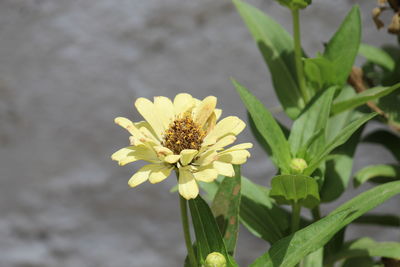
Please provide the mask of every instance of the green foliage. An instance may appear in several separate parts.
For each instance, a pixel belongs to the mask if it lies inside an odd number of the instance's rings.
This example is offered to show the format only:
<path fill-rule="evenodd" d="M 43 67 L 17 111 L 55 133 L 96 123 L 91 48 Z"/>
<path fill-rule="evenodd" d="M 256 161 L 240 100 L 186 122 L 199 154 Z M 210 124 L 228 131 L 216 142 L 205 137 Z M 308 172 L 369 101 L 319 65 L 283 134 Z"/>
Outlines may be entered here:
<path fill-rule="evenodd" d="M 294 51 L 293 40 L 288 32 L 274 20 L 256 8 L 240 0 L 232 0 L 257 44 L 270 71 L 275 91 L 285 111 L 289 117 L 294 118 L 298 116 L 304 103 L 301 97 L 300 91 L 296 76 L 295 63 L 293 56 Z"/>
<path fill-rule="evenodd" d="M 265 267 L 281 266 L 290 267 L 295 266 L 303 257 L 325 245 L 333 235 L 345 226 L 363 214 L 379 205 L 388 199 L 400 193 L 400 181 L 396 181 L 378 186 L 374 188 L 362 193 L 339 207 L 325 217 L 314 223 L 280 240 L 273 245 L 268 251 L 249 266 L 256 267 L 260 266 Z"/>
<path fill-rule="evenodd" d="M 235 172 L 235 177 L 225 177 L 218 188 L 218 190 L 213 200 L 211 208 L 223 237 L 227 250 L 232 256 L 234 253 L 238 236 L 239 226 L 239 213 L 241 194 L 241 181 L 240 166 L 236 165 L 234 166 Z"/>
<path fill-rule="evenodd" d="M 265 107 L 255 96 L 251 94 L 249 90 L 244 87 L 234 80 L 232 80 L 235 87 L 247 109 L 250 115 L 254 122 L 257 129 L 260 134 L 268 144 L 271 150 L 272 155 L 272 159 L 275 163 L 281 170 L 282 173 L 290 173 L 290 163 L 291 157 L 289 144 L 284 135 L 279 125 L 276 121 L 273 116 Z"/>
<path fill-rule="evenodd" d="M 305 8 L 309 5 L 311 4 L 311 0 L 277 0 L 280 4 L 287 7 L 292 10 L 300 9 L 304 9 Z"/>
<path fill-rule="evenodd" d="M 381 164 L 379 165 L 371 165 L 364 168 L 360 170 L 355 174 L 354 181 L 354 186 L 357 187 L 362 184 L 369 180 L 373 179 L 373 181 L 380 183 L 395 180 L 400 180 L 400 167 L 399 165 L 391 164 L 385 165 Z"/>
<path fill-rule="evenodd" d="M 366 58 L 369 61 L 380 66 L 390 72 L 394 70 L 395 68 L 395 62 L 393 58 L 385 51 L 379 48 L 370 45 L 364 44 L 360 44 L 359 50 L 359 54 Z"/>
<path fill-rule="evenodd" d="M 311 209 L 319 204 L 319 198 L 318 185 L 314 178 L 302 175 L 280 175 L 273 178 L 271 182 L 271 189 L 270 196 L 276 200 L 278 204 L 283 204 L 292 205 L 296 203 Z"/>
<path fill-rule="evenodd" d="M 378 257 L 397 258 L 400 254 L 400 242 L 376 242 L 369 238 L 361 238 L 356 240 L 350 241 L 345 243 L 341 250 L 334 254 L 328 257 L 325 261 L 326 264 L 332 264 L 337 261 L 344 259 L 353 258 L 363 257 L 367 256 L 372 257 Z"/>
<path fill-rule="evenodd" d="M 324 57 L 332 62 L 334 66 L 334 73 L 338 80 L 340 86 L 346 82 L 351 70 L 358 52 L 361 38 L 361 25 L 360 12 L 358 6 L 354 6 L 348 14 L 334 35 L 329 41 L 326 46 L 324 53 Z"/>

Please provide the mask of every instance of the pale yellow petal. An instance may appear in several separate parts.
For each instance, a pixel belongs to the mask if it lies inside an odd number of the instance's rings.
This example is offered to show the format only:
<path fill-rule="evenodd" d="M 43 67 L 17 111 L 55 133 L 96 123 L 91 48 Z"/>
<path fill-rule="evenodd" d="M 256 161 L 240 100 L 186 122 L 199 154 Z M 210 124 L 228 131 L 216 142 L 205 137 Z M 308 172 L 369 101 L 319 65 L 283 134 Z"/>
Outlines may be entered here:
<path fill-rule="evenodd" d="M 160 141 L 152 128 L 149 123 L 145 121 L 141 121 L 141 122 L 134 123 L 135 127 L 147 138 L 157 143 L 160 143 Z"/>
<path fill-rule="evenodd" d="M 181 157 L 180 161 L 183 166 L 190 164 L 194 157 L 197 155 L 198 151 L 194 149 L 185 149 L 180 152 Z"/>
<path fill-rule="evenodd" d="M 169 155 L 173 154 L 173 152 L 169 149 L 167 147 L 161 146 L 154 146 L 154 150 L 155 150 L 159 158 L 163 158 L 162 159 Z"/>
<path fill-rule="evenodd" d="M 239 144 L 231 147 L 224 151 L 225 152 L 233 151 L 238 150 L 248 149 L 253 147 L 253 144 L 251 143 L 241 143 L 243 144 Z"/>
<path fill-rule="evenodd" d="M 237 138 L 233 135 L 227 135 L 219 140 L 213 145 L 209 148 L 212 149 L 218 150 L 235 142 Z"/>
<path fill-rule="evenodd" d="M 213 114 L 215 113 L 211 114 L 206 122 L 203 126 L 203 129 L 205 133 L 205 135 L 209 134 L 214 128 L 216 124 L 217 119 L 215 114 Z"/>
<path fill-rule="evenodd" d="M 222 110 L 220 109 L 214 109 L 214 113 L 216 117 L 217 121 L 221 116 L 222 114 Z"/>
<path fill-rule="evenodd" d="M 217 140 L 227 135 L 238 135 L 245 127 L 245 123 L 237 117 L 235 116 L 230 116 L 225 118 L 218 122 L 212 131 L 205 137 L 204 142 L 205 143 L 212 143 L 212 140 L 217 139 Z"/>
<path fill-rule="evenodd" d="M 181 196 L 188 200 L 196 198 L 199 193 L 199 189 L 196 181 L 193 175 L 190 171 L 180 169 L 179 172 L 178 189 Z"/>
<path fill-rule="evenodd" d="M 199 155 L 199 157 L 195 159 L 194 164 L 197 165 L 202 166 L 210 164 L 212 162 L 217 159 L 217 152 L 214 150 L 209 150 Z"/>
<path fill-rule="evenodd" d="M 219 174 L 230 177 L 233 177 L 235 174 L 232 164 L 227 163 L 219 161 L 214 161 L 213 164 L 213 168 L 217 170 Z"/>
<path fill-rule="evenodd" d="M 171 155 L 169 155 L 164 158 L 164 161 L 168 163 L 173 164 L 177 162 L 178 162 L 181 157 L 181 155 L 177 155 L 173 154 Z"/>
<path fill-rule="evenodd" d="M 194 109 L 193 114 L 194 122 L 195 122 L 202 127 L 204 124 L 208 119 L 212 113 L 213 113 L 217 103 L 217 98 L 213 96 L 207 96 L 201 103 L 201 104 Z"/>
<path fill-rule="evenodd" d="M 129 163 L 139 160 L 144 160 L 149 162 L 156 163 L 160 162 L 158 156 L 152 147 L 145 144 L 141 144 L 143 145 L 134 146 L 131 152 L 129 153 L 124 157 L 121 156 L 118 161 L 119 165 L 123 166 Z"/>
<path fill-rule="evenodd" d="M 154 97 L 154 105 L 156 109 L 156 111 L 165 129 L 168 129 L 169 125 L 174 121 L 175 115 L 174 106 L 172 102 L 169 98 L 161 96 L 156 96 L 158 97 Z"/>
<path fill-rule="evenodd" d="M 158 112 L 156 112 L 155 105 L 149 100 L 145 98 L 138 98 L 135 103 L 135 107 L 136 107 L 138 111 L 154 130 L 154 131 L 160 141 L 162 138 L 162 136 L 165 130 L 165 128 L 159 116 L 158 117 Z"/>
<path fill-rule="evenodd" d="M 149 182 L 153 184 L 158 183 L 169 177 L 170 174 L 173 168 L 172 166 L 167 166 L 159 165 L 158 168 L 154 168 L 151 172 L 149 178 Z"/>
<path fill-rule="evenodd" d="M 196 180 L 206 182 L 211 182 L 215 180 L 218 176 L 218 172 L 217 170 L 212 168 L 212 166 L 210 166 L 203 168 L 203 169 L 193 173 L 194 176 Z"/>
<path fill-rule="evenodd" d="M 228 153 L 223 153 L 218 157 L 218 161 L 234 164 L 242 164 L 246 162 L 248 157 L 250 157 L 250 153 L 246 150 L 234 150 L 236 151 L 226 152 Z"/>
<path fill-rule="evenodd" d="M 141 168 L 129 179 L 128 183 L 130 187 L 135 187 L 144 182 L 147 181 L 151 172 L 151 170 L 154 166 L 154 164 L 148 164 L 150 165 L 146 165 Z"/>
<path fill-rule="evenodd" d="M 183 93 L 176 95 L 176 97 L 174 99 L 174 103 L 175 115 L 178 116 L 190 111 L 191 111 L 194 106 L 194 101 L 193 97 L 189 94 L 185 93 Z"/>
<path fill-rule="evenodd" d="M 130 133 L 134 136 L 139 139 L 143 137 L 143 135 L 135 126 L 133 122 L 126 118 L 122 117 L 116 117 L 114 121 L 115 123 L 124 128 Z"/>
<path fill-rule="evenodd" d="M 129 146 L 131 147 L 125 147 L 119 150 L 112 154 L 111 159 L 117 161 L 118 161 L 124 158 L 130 153 L 133 151 L 134 151 L 135 147 L 133 146 Z"/>

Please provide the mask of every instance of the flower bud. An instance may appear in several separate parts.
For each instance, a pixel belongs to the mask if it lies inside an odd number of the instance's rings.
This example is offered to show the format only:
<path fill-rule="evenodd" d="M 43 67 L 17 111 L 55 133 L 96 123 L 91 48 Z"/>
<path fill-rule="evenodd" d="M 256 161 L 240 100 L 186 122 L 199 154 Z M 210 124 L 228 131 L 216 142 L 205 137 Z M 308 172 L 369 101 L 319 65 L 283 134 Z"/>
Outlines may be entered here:
<path fill-rule="evenodd" d="M 303 172 L 308 166 L 305 160 L 301 158 L 295 158 L 291 160 L 290 166 L 292 170 L 295 174 L 299 174 L 303 173 Z"/>
<path fill-rule="evenodd" d="M 213 252 L 207 255 L 205 262 L 205 267 L 226 267 L 226 260 L 224 256 L 220 253 L 216 252 Z"/>

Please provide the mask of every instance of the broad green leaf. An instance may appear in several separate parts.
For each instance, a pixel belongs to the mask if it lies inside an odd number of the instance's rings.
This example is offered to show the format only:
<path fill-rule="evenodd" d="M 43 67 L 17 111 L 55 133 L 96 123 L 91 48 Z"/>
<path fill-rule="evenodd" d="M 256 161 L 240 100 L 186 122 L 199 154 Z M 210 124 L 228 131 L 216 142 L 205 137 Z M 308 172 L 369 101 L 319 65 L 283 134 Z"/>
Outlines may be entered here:
<path fill-rule="evenodd" d="M 281 266 L 290 267 L 294 266 L 303 258 L 310 253 L 324 246 L 331 238 L 337 232 L 363 214 L 381 204 L 390 198 L 400 193 L 400 181 L 396 181 L 378 186 L 362 193 L 339 207 L 325 217 L 314 223 L 280 240 L 271 246 L 270 250 L 263 255 L 250 265 L 252 267 L 272 267 Z"/>
<path fill-rule="evenodd" d="M 278 204 L 284 204 L 291 205 L 297 203 L 301 205 L 311 209 L 319 204 L 319 198 L 318 185 L 314 178 L 302 175 L 280 175 L 274 177 L 271 182 L 271 189 L 270 196 L 276 200 Z"/>
<path fill-rule="evenodd" d="M 282 173 L 290 173 L 290 165 L 291 157 L 290 148 L 289 144 L 284 135 L 279 125 L 276 121 L 272 115 L 264 106 L 261 102 L 244 87 L 234 80 L 232 81 L 243 102 L 250 114 L 253 120 L 258 131 L 268 144 L 271 149 L 273 155 L 272 159 L 276 165 L 280 168 Z"/>
<path fill-rule="evenodd" d="M 330 86 L 340 84 L 334 72 L 335 71 L 333 63 L 329 60 L 321 55 L 320 55 L 315 58 L 308 58 L 303 60 L 304 64 L 304 71 L 308 82 L 311 87 L 316 91 L 326 88 Z"/>
<path fill-rule="evenodd" d="M 242 178 L 242 195 L 240 211 L 240 218 L 242 223 L 252 234 L 269 242 L 273 243 L 284 237 L 289 227 L 288 223 L 289 219 L 289 215 L 283 209 L 276 205 L 274 200 L 269 197 L 270 190 L 262 186 L 253 183 L 249 180 L 243 177 Z"/>
<path fill-rule="evenodd" d="M 188 200 L 196 239 L 196 241 L 198 260 L 202 265 L 205 259 L 209 253 L 218 252 L 225 256 L 228 260 L 228 253 L 225 246 L 220 232 L 218 226 L 210 209 L 207 203 L 199 196 L 194 199 Z"/>
<path fill-rule="evenodd" d="M 365 224 L 378 225 L 392 227 L 400 227 L 400 218 L 398 215 L 386 214 L 365 214 L 354 221 L 354 223 L 359 224 Z"/>
<path fill-rule="evenodd" d="M 384 146 L 387 150 L 389 150 L 396 159 L 396 160 L 400 162 L 400 149 L 398 149 L 398 146 L 393 145 L 395 144 L 400 144 L 400 137 L 393 133 L 386 130 L 380 129 L 370 133 L 361 140 L 365 142 L 377 144 Z"/>
<path fill-rule="evenodd" d="M 289 139 L 291 150 L 293 156 L 297 156 L 300 148 L 307 143 L 312 136 L 322 129 L 326 128 L 329 115 L 334 92 L 335 92 L 335 88 L 331 87 L 320 94 L 314 97 L 304 110 L 300 116 L 296 119 L 292 127 Z M 310 148 L 311 152 L 316 152 L 323 147 L 324 143 L 324 138 L 319 138 L 317 142 L 313 142 L 313 147 Z"/>
<path fill-rule="evenodd" d="M 322 267 L 323 265 L 323 257 L 324 253 L 323 247 L 322 247 L 317 250 L 311 253 L 304 258 L 302 262 L 302 267 Z"/>
<path fill-rule="evenodd" d="M 285 111 L 289 117 L 294 118 L 300 113 L 301 109 L 304 105 L 300 92 L 296 76 L 295 65 L 293 53 L 294 50 L 292 37 L 281 25 L 256 8 L 240 0 L 232 0 L 252 35 L 259 48 L 270 71 L 275 91 Z"/>
<path fill-rule="evenodd" d="M 374 63 L 384 68 L 389 71 L 393 71 L 395 67 L 395 62 L 393 58 L 385 51 L 379 48 L 369 45 L 361 43 L 359 49 L 359 54 L 361 55 L 369 61 Z"/>
<path fill-rule="evenodd" d="M 386 165 L 380 164 L 382 165 L 371 165 L 364 168 L 360 170 L 355 174 L 354 179 L 354 186 L 357 187 L 369 180 L 373 179 L 377 181 L 381 180 L 384 182 L 395 180 L 399 180 L 400 178 L 400 167 L 399 165 L 391 164 Z"/>
<path fill-rule="evenodd" d="M 400 254 L 400 243 L 396 242 L 376 242 L 369 238 L 366 237 L 348 242 L 345 243 L 341 250 L 334 254 L 329 256 L 325 261 L 325 264 L 332 264 L 339 260 L 350 258 L 369 256 L 370 257 L 379 257 L 398 258 Z"/>
<path fill-rule="evenodd" d="M 394 128 L 398 130 L 400 129 L 400 104 L 399 106 L 400 100 L 400 91 L 394 91 L 392 93 L 377 100 L 377 105 L 384 113 L 389 125 Z M 397 73 L 400 73 L 400 67 L 397 69 L 399 69 Z"/>
<path fill-rule="evenodd" d="M 328 43 L 324 52 L 324 57 L 333 62 L 335 69 L 335 74 L 337 78 L 340 83 L 337 85 L 341 85 L 345 84 L 350 73 L 359 49 L 359 46 L 361 38 L 361 23 L 359 7 L 355 5 L 348 14 L 334 35 Z"/>
<path fill-rule="evenodd" d="M 336 137 L 331 141 L 327 143 L 323 150 L 319 153 L 310 161 L 309 166 L 304 172 L 305 175 L 311 175 L 312 173 L 321 163 L 332 150 L 346 142 L 357 129 L 366 122 L 375 116 L 376 116 L 376 113 L 371 113 L 360 118 L 352 122 L 342 129 Z"/>
<path fill-rule="evenodd" d="M 336 102 L 333 105 L 332 110 L 332 114 L 334 115 L 342 112 L 346 110 L 353 109 L 368 102 L 369 101 L 377 99 L 387 95 L 400 88 L 400 83 L 398 83 L 390 87 L 375 87 L 362 92 L 358 94 L 354 97 L 350 99 L 344 101 Z"/>
<path fill-rule="evenodd" d="M 333 201 L 341 195 L 347 187 L 351 178 L 354 154 L 364 127 L 362 125 L 346 142 L 332 151 L 325 162 L 324 182 L 320 191 L 321 202 L 326 202 Z M 349 110 L 333 116 L 329 119 L 326 134 L 327 142 L 331 141 L 340 134 L 344 127 L 352 121 L 362 117 L 363 113 L 353 110 Z M 340 92 L 336 99 L 340 101 L 352 98 L 356 95 L 354 89 L 349 86 L 345 86 Z"/>
<path fill-rule="evenodd" d="M 241 182 L 240 165 L 234 165 L 235 173 L 235 177 L 225 177 L 221 183 L 212 203 L 211 208 L 223 237 L 228 252 L 233 256 L 235 249 L 238 236 L 239 224 L 239 214 L 241 194 Z"/>

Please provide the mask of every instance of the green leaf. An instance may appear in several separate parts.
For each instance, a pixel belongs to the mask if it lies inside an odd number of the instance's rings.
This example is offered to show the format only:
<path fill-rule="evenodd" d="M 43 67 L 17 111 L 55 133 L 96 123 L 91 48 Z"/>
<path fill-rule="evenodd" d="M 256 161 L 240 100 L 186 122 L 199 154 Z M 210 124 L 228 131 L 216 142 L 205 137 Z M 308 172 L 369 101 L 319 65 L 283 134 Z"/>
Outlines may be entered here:
<path fill-rule="evenodd" d="M 325 217 L 314 223 L 280 240 L 271 246 L 270 250 L 263 255 L 250 265 L 252 267 L 272 267 L 281 266 L 290 267 L 294 266 L 303 258 L 310 253 L 324 246 L 332 237 L 336 233 L 341 229 L 363 214 L 381 204 L 390 198 L 400 193 L 400 181 L 396 181 L 378 186 L 362 193 L 339 207 Z"/>
<path fill-rule="evenodd" d="M 378 182 L 381 180 L 384 182 L 400 179 L 400 167 L 399 165 L 391 164 L 385 165 L 382 164 L 378 165 L 371 165 L 364 168 L 360 170 L 355 174 L 354 179 L 354 186 L 357 187 L 369 180 L 374 179 Z"/>
<path fill-rule="evenodd" d="M 199 196 L 194 199 L 188 201 L 192 219 L 196 240 L 198 259 L 200 263 L 204 263 L 204 261 L 209 253 L 218 252 L 225 256 L 226 259 L 228 259 L 228 253 L 225 246 L 220 232 L 218 226 L 210 209 L 207 203 Z"/>
<path fill-rule="evenodd" d="M 359 224 L 379 225 L 383 226 L 394 227 L 400 227 L 400 218 L 398 215 L 386 214 L 365 214 L 354 221 L 354 223 Z"/>
<path fill-rule="evenodd" d="M 329 60 L 321 55 L 320 55 L 315 58 L 308 58 L 303 60 L 304 64 L 304 71 L 308 82 L 314 89 L 314 91 L 318 91 L 327 87 L 335 85 L 340 84 L 335 74 L 335 67 L 333 63 Z"/>
<path fill-rule="evenodd" d="M 284 204 L 291 205 L 295 203 L 299 203 L 301 205 L 311 209 L 319 204 L 319 198 L 318 185 L 314 178 L 302 175 L 280 175 L 274 177 L 271 182 L 272 186 L 270 196 L 276 200 L 278 204 Z"/>
<path fill-rule="evenodd" d="M 296 76 L 294 57 L 294 53 L 293 40 L 290 34 L 278 23 L 256 8 L 240 0 L 232 0 L 252 35 L 260 50 L 269 68 L 271 74 L 274 87 L 279 100 L 288 116 L 294 119 L 299 114 L 301 109 L 304 105 L 300 92 Z"/>
<path fill-rule="evenodd" d="M 371 257 L 359 257 L 357 258 L 351 258 L 345 261 L 341 266 L 342 267 L 354 267 L 358 266 L 367 267 L 384 267 L 384 265 L 378 264 L 375 263 Z"/>
<path fill-rule="evenodd" d="M 304 258 L 302 262 L 302 267 L 322 267 L 323 265 L 323 259 L 324 251 L 323 247 L 322 247 L 317 250 L 311 253 Z"/>
<path fill-rule="evenodd" d="M 352 174 L 352 170 L 354 154 L 364 127 L 362 125 L 346 142 L 333 150 L 328 157 L 325 163 L 324 181 L 320 192 L 321 202 L 329 202 L 338 198 L 344 191 L 347 187 Z M 329 120 L 326 134 L 328 142 L 331 141 L 340 134 L 343 128 L 352 121 L 359 118 L 363 115 L 362 113 L 354 110 L 348 110 L 332 117 Z M 349 86 L 345 86 L 337 97 L 336 99 L 340 101 L 352 98 L 357 93 Z"/>
<path fill-rule="evenodd" d="M 290 148 L 289 144 L 284 135 L 279 125 L 276 121 L 272 115 L 256 97 L 250 93 L 247 89 L 234 80 L 232 81 L 243 102 L 250 114 L 253 120 L 258 131 L 268 144 L 271 149 L 273 156 L 272 161 L 281 169 L 282 173 L 290 173 L 290 163 L 291 159 Z"/>
<path fill-rule="evenodd" d="M 334 92 L 335 92 L 335 88 L 331 87 L 320 94 L 314 97 L 304 110 L 300 116 L 295 121 L 292 127 L 289 139 L 292 155 L 296 156 L 302 146 L 304 146 L 316 133 L 322 129 L 326 128 L 329 115 Z M 310 149 L 312 153 L 317 151 L 324 146 L 324 138 L 319 138 L 317 142 L 313 142 L 313 146 Z M 323 137 L 325 135 L 320 135 Z"/>
<path fill-rule="evenodd" d="M 341 250 L 327 258 L 325 261 L 325 264 L 332 264 L 339 260 L 351 258 L 368 256 L 371 257 L 379 257 L 398 258 L 400 254 L 400 243 L 396 242 L 376 242 L 369 238 L 364 237 L 359 239 L 348 242 L 345 243 Z"/>
<path fill-rule="evenodd" d="M 354 97 L 350 99 L 347 100 L 334 103 L 333 107 L 332 108 L 332 114 L 334 115 L 350 109 L 353 109 L 368 102 L 369 101 L 377 99 L 387 95 L 400 88 L 400 83 L 398 83 L 390 87 L 375 87 L 362 92 L 358 94 Z"/>
<path fill-rule="evenodd" d="M 389 150 L 396 159 L 396 160 L 400 162 L 400 149 L 398 149 L 397 146 L 392 145 L 394 144 L 400 144 L 400 137 L 393 133 L 386 130 L 380 129 L 370 133 L 361 140 L 365 142 L 377 144 L 384 146 L 387 150 Z"/>
<path fill-rule="evenodd" d="M 270 190 L 262 186 L 253 183 L 244 177 L 242 177 L 242 195 L 240 211 L 240 218 L 242 223 L 252 234 L 269 242 L 273 243 L 284 237 L 289 227 L 288 223 L 289 219 L 288 213 L 274 203 L 275 202 L 269 195 Z"/>
<path fill-rule="evenodd" d="M 392 93 L 377 100 L 377 105 L 384 113 L 389 125 L 398 130 L 400 129 L 400 104 L 399 106 L 400 100 L 400 91 L 394 91 Z M 399 66 L 399 71 L 396 73 L 400 73 L 400 68 Z"/>
<path fill-rule="evenodd" d="M 238 236 L 239 224 L 239 214 L 241 194 L 241 182 L 240 165 L 234 165 L 235 173 L 235 177 L 225 177 L 220 185 L 217 193 L 216 194 L 211 207 L 212 210 L 220 230 L 223 236 L 224 241 L 229 254 L 233 255 L 234 253 Z"/>
<path fill-rule="evenodd" d="M 328 43 L 324 52 L 324 57 L 333 62 L 335 69 L 335 74 L 339 82 L 339 86 L 345 84 L 350 73 L 359 49 L 359 46 L 361 38 L 361 23 L 359 7 L 355 5 L 348 14 L 334 35 Z"/>
<path fill-rule="evenodd" d="M 342 129 L 338 135 L 334 139 L 327 143 L 323 150 L 314 157 L 310 162 L 308 168 L 304 172 L 305 175 L 311 175 L 312 173 L 321 163 L 332 150 L 346 142 L 357 129 L 366 122 L 378 114 L 374 113 L 371 113 L 360 118 L 352 122 Z"/>
<path fill-rule="evenodd" d="M 384 68 L 389 71 L 394 71 L 395 67 L 395 62 L 393 58 L 385 51 L 379 48 L 370 45 L 364 44 L 360 44 L 359 50 L 359 54 L 365 58 L 369 61 L 374 63 Z"/>

